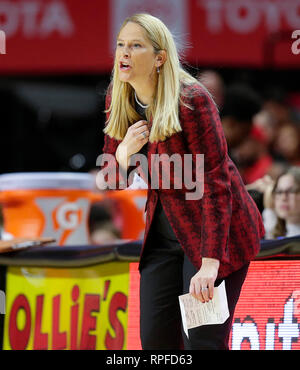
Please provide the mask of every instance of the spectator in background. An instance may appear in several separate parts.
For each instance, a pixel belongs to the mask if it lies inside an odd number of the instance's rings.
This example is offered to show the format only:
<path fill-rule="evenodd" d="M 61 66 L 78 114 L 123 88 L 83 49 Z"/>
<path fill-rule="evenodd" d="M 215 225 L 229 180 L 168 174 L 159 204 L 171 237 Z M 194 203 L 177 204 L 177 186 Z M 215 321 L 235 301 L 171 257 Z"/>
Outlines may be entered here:
<path fill-rule="evenodd" d="M 239 171 L 242 177 L 245 184 L 251 183 L 269 173 L 274 162 L 272 157 L 269 152 L 265 137 L 263 133 L 260 129 L 256 127 L 252 127 L 249 137 L 240 144 L 237 148 L 233 149 L 233 156 L 237 162 Z"/>
<path fill-rule="evenodd" d="M 289 106 L 288 101 L 288 97 L 285 91 L 281 87 L 277 86 L 271 86 L 266 89 L 264 96 L 263 110 L 269 113 L 274 121 L 277 127 L 279 127 L 286 122 L 295 121 L 297 116 L 296 112 Z"/>
<path fill-rule="evenodd" d="M 298 121 L 299 111 L 297 114 L 297 94 L 292 95 L 294 99 L 288 99 L 287 95 L 282 88 L 274 86 L 268 89 L 265 94 L 265 100 L 263 104 L 263 108 L 254 118 L 254 125 L 260 129 L 264 134 L 269 151 L 276 163 L 284 163 L 288 165 L 297 165 L 300 160 L 300 147 L 299 118 Z"/>
<path fill-rule="evenodd" d="M 220 74 L 215 71 L 211 70 L 205 70 L 205 71 L 198 73 L 197 79 L 204 85 L 211 94 L 214 99 L 215 102 L 219 109 L 222 107 L 224 98 L 224 83 L 222 78 Z"/>
<path fill-rule="evenodd" d="M 270 113 L 264 109 L 255 115 L 253 125 L 254 123 L 254 129 L 255 131 L 259 130 L 263 137 L 264 141 L 265 147 L 269 154 L 272 158 L 272 164 L 267 171 L 267 174 L 270 175 L 273 180 L 275 180 L 288 168 L 288 163 L 281 154 L 274 151 L 274 143 L 277 136 L 278 128 L 276 121 Z M 248 179 L 249 184 L 257 179 Z M 261 173 L 259 177 L 263 177 L 265 173 Z"/>
<path fill-rule="evenodd" d="M 240 145 L 244 140 L 248 138 L 253 126 L 253 118 L 261 109 L 262 103 L 260 97 L 248 86 L 238 84 L 240 85 L 234 85 L 230 87 L 225 91 L 223 104 L 220 112 L 223 128 L 228 146 L 229 152 L 232 156 L 232 150 Z"/>
<path fill-rule="evenodd" d="M 256 191 L 263 195 L 263 205 L 262 214 L 266 231 L 265 238 L 268 239 L 274 239 L 280 237 L 288 237 L 300 235 L 300 167 L 296 166 L 292 166 L 280 176 L 278 177 L 277 181 L 273 181 L 270 176 L 266 176 L 247 186 L 249 193 L 252 191 Z"/>
<path fill-rule="evenodd" d="M 90 212 L 89 219 L 89 223 L 90 239 L 92 244 L 95 245 L 110 243 L 116 240 L 121 238 L 121 233 L 118 229 L 114 224 L 112 215 L 108 205 L 104 205 L 103 203 L 99 204 L 96 203 L 92 205 Z"/>
<path fill-rule="evenodd" d="M 267 138 L 263 131 L 258 127 L 254 127 L 254 118 L 260 111 L 262 106 L 262 102 L 260 98 L 254 90 L 246 85 L 239 85 L 230 86 L 226 91 L 224 97 L 224 103 L 221 110 L 222 123 L 228 145 L 229 155 L 235 163 L 243 179 L 246 184 L 250 183 L 256 180 L 266 174 L 272 165 L 273 160 L 268 150 L 267 142 Z"/>
<path fill-rule="evenodd" d="M 261 178 L 257 180 L 250 184 L 246 184 L 246 188 L 249 193 L 254 200 L 258 208 L 261 213 L 262 214 L 265 208 L 272 208 L 273 206 L 272 201 L 271 203 L 272 196 L 271 196 L 274 185 L 274 181 L 271 176 L 267 175 L 266 175 Z"/>
<path fill-rule="evenodd" d="M 300 128 L 296 124 L 292 122 L 287 123 L 283 124 L 279 127 L 273 143 L 273 152 L 276 157 L 279 158 L 285 162 L 290 165 L 296 165 L 296 166 L 300 165 Z"/>
<path fill-rule="evenodd" d="M 264 138 L 265 143 L 267 146 L 271 154 L 272 150 L 272 146 L 274 142 L 276 136 L 277 128 L 276 122 L 272 115 L 267 111 L 263 109 L 260 112 L 255 115 L 253 121 L 254 127 L 259 129 L 259 130 L 262 134 Z"/>

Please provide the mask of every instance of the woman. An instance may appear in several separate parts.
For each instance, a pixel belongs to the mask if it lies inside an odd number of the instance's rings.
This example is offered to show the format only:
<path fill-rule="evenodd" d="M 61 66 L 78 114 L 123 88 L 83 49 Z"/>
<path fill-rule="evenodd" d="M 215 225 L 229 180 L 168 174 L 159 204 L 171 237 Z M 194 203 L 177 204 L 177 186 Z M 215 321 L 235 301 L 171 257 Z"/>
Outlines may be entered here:
<path fill-rule="evenodd" d="M 300 167 L 292 166 L 279 176 L 275 182 L 269 178 L 265 177 L 253 184 L 253 187 L 260 188 L 259 190 L 264 194 L 264 209 L 262 213 L 264 223 L 266 232 L 266 239 L 274 239 L 282 237 L 291 237 L 300 235 Z"/>
<path fill-rule="evenodd" d="M 227 349 L 234 309 L 251 259 L 257 254 L 264 231 L 260 215 L 254 202 L 248 194 L 234 165 L 228 156 L 226 142 L 215 104 L 205 88 L 200 83 L 181 68 L 175 44 L 170 32 L 160 20 L 148 14 L 138 14 L 126 19 L 121 28 L 118 36 L 112 81 L 106 98 L 107 116 L 103 153 L 109 154 L 112 160 L 102 163 L 100 179 L 109 187 L 124 188 L 129 173 L 136 166 L 130 161 L 135 153 L 148 154 L 149 173 L 143 173 L 146 181 L 157 169 L 152 162 L 153 155 L 191 155 L 193 160 L 192 176 L 197 176 L 196 165 L 196 154 L 204 154 L 204 192 L 202 198 L 191 199 L 188 185 L 178 189 L 176 176 L 168 171 L 159 176 L 158 187 L 148 185 L 146 226 L 140 261 L 140 311 L 141 341 L 143 349 L 182 349 L 182 338 L 186 349 Z M 214 288 L 225 279 L 230 318 L 223 324 L 204 326 L 189 330 L 189 340 L 181 331 L 181 322 L 178 295 L 190 292 L 203 303 L 213 298 Z M 165 189 L 162 179 L 170 177 L 170 189 Z"/>
<path fill-rule="evenodd" d="M 288 164 L 292 166 L 300 166 L 300 130 L 297 124 L 293 122 L 285 122 L 276 130 L 276 134 L 272 148 L 275 155 L 280 158 Z"/>

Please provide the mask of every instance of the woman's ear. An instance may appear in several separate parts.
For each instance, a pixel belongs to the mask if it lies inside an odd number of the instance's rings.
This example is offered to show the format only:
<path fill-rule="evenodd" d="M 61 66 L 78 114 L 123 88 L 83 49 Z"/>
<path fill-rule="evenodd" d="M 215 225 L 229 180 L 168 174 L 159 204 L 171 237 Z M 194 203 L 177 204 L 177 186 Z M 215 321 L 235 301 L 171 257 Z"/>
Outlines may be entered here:
<path fill-rule="evenodd" d="M 156 58 L 156 67 L 161 67 L 165 62 L 167 58 L 167 55 L 165 50 L 160 50 L 159 53 Z"/>

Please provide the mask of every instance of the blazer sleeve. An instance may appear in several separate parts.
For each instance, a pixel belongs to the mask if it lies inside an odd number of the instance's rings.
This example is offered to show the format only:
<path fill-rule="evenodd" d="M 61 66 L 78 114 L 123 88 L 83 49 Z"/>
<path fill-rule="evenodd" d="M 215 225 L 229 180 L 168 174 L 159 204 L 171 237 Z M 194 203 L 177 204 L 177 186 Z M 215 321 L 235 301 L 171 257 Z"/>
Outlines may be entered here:
<path fill-rule="evenodd" d="M 181 123 L 188 148 L 194 159 L 194 154 L 204 154 L 204 173 L 202 179 L 204 182 L 204 188 L 203 195 L 199 204 L 201 211 L 201 241 L 200 251 L 201 257 L 208 257 L 217 259 L 224 263 L 229 262 L 228 247 L 228 243 L 232 209 L 232 202 L 231 185 L 228 162 L 227 145 L 222 126 L 216 106 L 205 90 L 201 87 L 197 86 L 190 99 L 189 103 L 193 109 L 188 108 L 184 109 L 185 114 Z"/>
<path fill-rule="evenodd" d="M 126 171 L 120 167 L 115 155 L 118 146 L 123 140 L 117 140 L 113 138 L 106 134 L 104 134 L 104 145 L 102 150 L 102 154 L 98 158 L 97 163 L 100 167 L 100 170 L 97 175 L 97 186 L 103 190 L 105 189 L 110 190 L 122 190 L 128 187 L 131 184 L 128 184 L 128 177 L 130 173 L 136 166 L 129 166 Z M 106 110 L 110 107 L 111 97 L 109 91 L 106 96 L 105 103 Z M 108 122 L 109 113 L 106 113 L 106 119 Z"/>

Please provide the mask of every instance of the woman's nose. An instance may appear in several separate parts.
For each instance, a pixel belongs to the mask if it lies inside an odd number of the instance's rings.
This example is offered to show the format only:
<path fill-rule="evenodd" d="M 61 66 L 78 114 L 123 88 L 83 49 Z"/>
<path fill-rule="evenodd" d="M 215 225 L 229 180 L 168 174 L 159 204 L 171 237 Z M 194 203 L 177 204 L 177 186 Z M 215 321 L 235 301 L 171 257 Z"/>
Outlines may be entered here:
<path fill-rule="evenodd" d="M 289 195 L 288 192 L 283 192 L 282 194 L 282 198 L 281 199 L 285 202 L 289 199 Z"/>
<path fill-rule="evenodd" d="M 123 56 L 127 58 L 129 57 L 129 52 L 128 47 L 124 47 L 123 52 Z"/>

